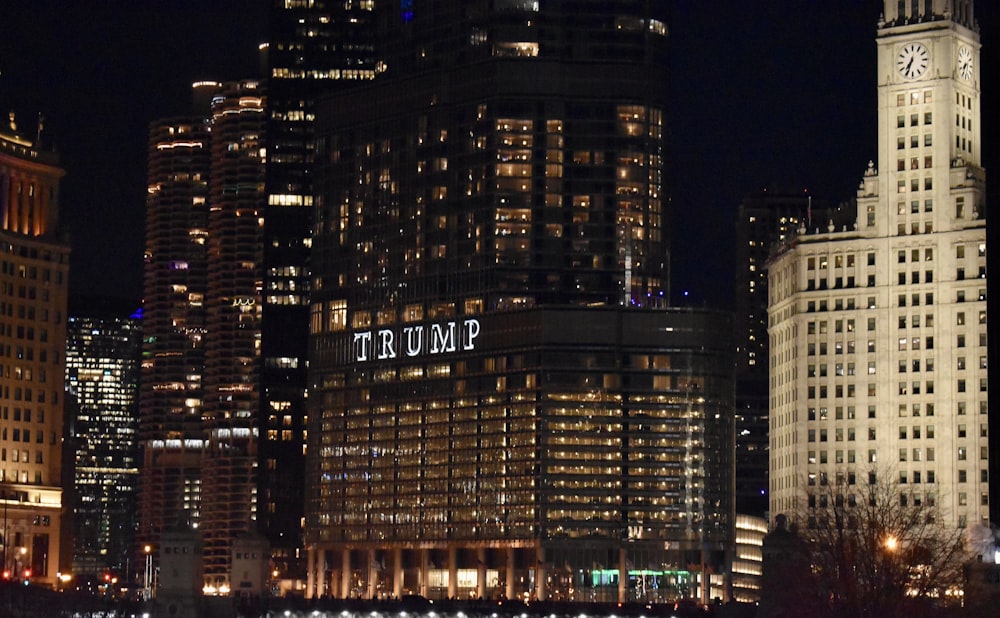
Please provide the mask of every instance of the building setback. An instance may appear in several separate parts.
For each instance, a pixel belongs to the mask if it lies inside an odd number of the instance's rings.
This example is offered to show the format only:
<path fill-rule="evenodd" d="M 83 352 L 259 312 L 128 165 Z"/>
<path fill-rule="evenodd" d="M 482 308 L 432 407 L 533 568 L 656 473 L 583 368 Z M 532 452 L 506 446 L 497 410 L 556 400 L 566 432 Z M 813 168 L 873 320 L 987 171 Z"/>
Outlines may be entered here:
<path fill-rule="evenodd" d="M 667 309 L 667 222 L 663 174 L 666 143 L 666 3 L 657 2 L 507 2 L 376 7 L 375 15 L 385 47 L 386 73 L 367 86 L 325 99 L 318 111 L 317 217 L 313 249 L 306 523 L 309 566 L 306 595 L 548 598 L 582 600 L 657 600 L 703 596 L 690 564 L 721 564 L 733 529 L 732 324 L 723 314 Z"/>
<path fill-rule="evenodd" d="M 829 226 L 808 234 L 804 228 L 769 267 L 771 511 L 807 517 L 810 508 L 855 501 L 861 483 L 880 482 L 900 493 L 900 504 L 936 503 L 944 523 L 955 528 L 989 524 L 985 174 L 981 164 L 980 41 L 970 1 L 886 2 L 878 27 L 878 164 L 870 163 L 857 192 L 858 214 L 855 226 Z"/>
<path fill-rule="evenodd" d="M 60 567 L 61 530 L 63 505 L 62 468 L 64 350 L 70 248 L 59 227 L 59 182 L 64 173 L 54 153 L 42 145 L 40 125 L 34 141 L 19 131 L 12 113 L 8 125 L 0 129 L 0 317 L 0 501 L 3 511 L 0 556 L 4 577 L 31 579 L 43 584 L 55 585 Z"/>

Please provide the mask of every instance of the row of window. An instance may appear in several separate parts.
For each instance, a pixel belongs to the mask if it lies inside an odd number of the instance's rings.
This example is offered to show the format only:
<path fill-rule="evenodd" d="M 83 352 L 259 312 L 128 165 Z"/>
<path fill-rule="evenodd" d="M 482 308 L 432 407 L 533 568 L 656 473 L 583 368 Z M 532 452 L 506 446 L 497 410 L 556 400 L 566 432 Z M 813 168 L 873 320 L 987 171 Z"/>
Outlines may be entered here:
<path fill-rule="evenodd" d="M 10 449 L 10 461 L 16 463 L 22 462 L 25 463 L 31 463 L 29 452 L 27 449 Z M 37 450 L 35 453 L 35 464 L 44 464 L 44 450 Z M 0 449 L 0 461 L 4 462 L 8 461 L 8 449 L 5 447 Z"/>
<path fill-rule="evenodd" d="M 37 485 L 43 484 L 43 477 L 41 471 L 35 471 L 33 477 L 33 481 L 29 480 L 30 471 L 26 470 L 19 470 L 13 469 L 7 470 L 0 467 L 0 482 L 18 483 L 25 484 L 33 483 Z"/>
<path fill-rule="evenodd" d="M 8 441 L 8 435 L 11 441 L 29 443 L 31 442 L 31 430 L 27 428 L 12 428 L 4 427 L 0 429 L 0 440 Z M 39 444 L 44 444 L 44 432 L 41 430 L 35 430 L 35 442 Z"/>
<path fill-rule="evenodd" d="M 36 340 L 36 331 L 35 327 L 19 325 L 16 327 L 9 323 L 5 325 L 0 322 L 0 336 L 32 341 Z M 38 338 L 37 340 L 41 342 L 48 342 L 48 329 L 40 328 L 37 332 Z"/>
<path fill-rule="evenodd" d="M 25 285 L 15 286 L 12 282 L 0 281 L 0 295 L 2 295 L 24 299 L 34 300 L 38 298 L 45 302 L 50 301 L 50 292 L 48 287 L 42 287 L 40 294 L 35 286 L 23 286 Z"/>
<path fill-rule="evenodd" d="M 43 268 L 39 271 L 38 267 L 2 260 L 0 263 L 0 274 L 8 275 L 23 279 L 36 280 L 41 280 L 44 284 L 53 281 L 52 270 L 48 268 Z M 62 284 L 63 280 L 63 271 L 57 270 L 54 278 L 57 284 Z M 42 274 L 39 279 L 39 272 Z"/>
<path fill-rule="evenodd" d="M 29 408 L 24 409 L 22 415 L 22 409 L 15 406 L 12 417 L 14 421 L 20 421 L 31 422 L 32 418 L 32 410 Z M 0 410 L 0 419 L 5 420 L 10 420 L 11 416 L 9 406 L 3 406 Z M 40 408 L 35 416 L 38 423 L 45 423 L 45 410 Z"/>

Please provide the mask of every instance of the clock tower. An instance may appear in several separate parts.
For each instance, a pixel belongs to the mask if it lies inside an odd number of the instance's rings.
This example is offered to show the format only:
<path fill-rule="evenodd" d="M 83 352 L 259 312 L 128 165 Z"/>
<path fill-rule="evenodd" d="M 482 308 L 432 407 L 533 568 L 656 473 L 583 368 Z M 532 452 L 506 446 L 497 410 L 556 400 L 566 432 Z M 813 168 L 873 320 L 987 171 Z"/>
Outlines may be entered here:
<path fill-rule="evenodd" d="M 881 235 L 902 235 L 954 229 L 982 213 L 985 199 L 980 140 L 980 45 L 978 28 L 972 16 L 973 0 L 885 0 L 885 12 L 878 25 L 878 76 L 879 142 L 878 165 L 881 171 L 878 191 L 859 203 L 860 227 L 874 228 Z M 952 177 L 964 177 L 977 182 L 955 183 Z"/>

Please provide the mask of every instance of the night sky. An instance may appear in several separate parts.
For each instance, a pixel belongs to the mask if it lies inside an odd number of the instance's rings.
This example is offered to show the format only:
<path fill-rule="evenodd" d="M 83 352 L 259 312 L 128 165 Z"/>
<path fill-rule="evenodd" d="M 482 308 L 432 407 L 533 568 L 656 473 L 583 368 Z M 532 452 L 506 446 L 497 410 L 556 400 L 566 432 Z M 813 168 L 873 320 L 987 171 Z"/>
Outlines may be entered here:
<path fill-rule="evenodd" d="M 741 197 L 760 190 L 808 192 L 819 200 L 835 203 L 851 198 L 869 160 L 876 158 L 875 61 L 875 24 L 882 6 L 881 0 L 675 0 L 672 30 L 671 190 L 676 230 L 672 253 L 673 297 L 690 293 L 685 302 L 721 306 L 729 303 L 733 278 L 733 224 Z M 191 83 L 199 79 L 236 79 L 258 75 L 257 44 L 263 41 L 265 0 L 59 0 L 1 0 L 0 5 L 0 112 L 17 111 L 20 128 L 33 127 L 37 113 L 45 115 L 45 140 L 56 143 L 66 175 L 62 183 L 61 212 L 73 242 L 71 288 L 74 293 L 116 295 L 138 304 L 141 292 L 147 126 L 152 119 L 188 113 Z M 1000 80 L 1000 1 L 978 0 L 976 8 L 983 36 L 984 110 L 996 109 Z M 983 113 L 985 167 L 990 171 L 998 162 L 1000 113 Z M 1000 180 L 993 178 L 989 203 L 996 203 Z"/>

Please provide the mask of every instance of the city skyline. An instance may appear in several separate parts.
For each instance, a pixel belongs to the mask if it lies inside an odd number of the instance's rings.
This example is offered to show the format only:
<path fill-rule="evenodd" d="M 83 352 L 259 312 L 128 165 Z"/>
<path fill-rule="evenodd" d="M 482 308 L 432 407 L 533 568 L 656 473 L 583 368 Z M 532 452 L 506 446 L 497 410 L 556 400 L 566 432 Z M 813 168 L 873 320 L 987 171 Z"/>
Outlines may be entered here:
<path fill-rule="evenodd" d="M 983 0 L 860 0 L 835 8 L 785 0 L 761 4 L 718 0 L 462 0 L 428 3 L 373 0 L 222 0 L 201 11 L 192 0 L 166 0 L 156 7 L 58 7 L 0 7 L 14 34 L 0 41 L 0 144 L 10 160 L 0 203 L 7 236 L 7 325 L 12 443 L 32 441 L 25 423 L 60 424 L 52 406 L 62 399 L 69 428 L 72 399 L 16 385 L 44 381 L 72 356 L 47 353 L 72 327 L 66 301 L 86 295 L 142 307 L 137 518 L 131 559 L 156 563 L 171 552 L 159 537 L 185 521 L 198 530 L 203 594 L 240 593 L 238 540 L 271 545 L 265 576 L 306 597 L 461 597 L 624 601 L 727 597 L 720 574 L 732 563 L 737 514 L 761 516 L 756 527 L 783 513 L 816 530 L 826 506 L 856 505 L 855 485 L 896 479 L 900 505 L 940 507 L 950 528 L 989 526 L 997 466 L 988 415 L 987 237 L 997 235 L 985 212 L 999 192 L 986 180 L 1000 153 L 993 81 L 1000 3 Z M 47 447 L 4 446 L 6 506 L 49 496 L 60 466 L 55 430 Z M 6 523 L 3 542 L 16 548 L 15 570 L 54 579 L 49 555 L 73 549 L 68 537 Z M 772 207 L 783 196 L 797 205 L 791 216 L 747 210 L 756 198 Z M 72 518 L 34 517 L 32 526 L 70 526 Z M 49 164 L 52 184 L 25 174 Z"/>
<path fill-rule="evenodd" d="M 694 232 L 676 235 L 672 260 L 673 298 L 696 304 L 723 305 L 731 292 L 719 284 L 734 269 L 731 222 L 744 195 L 761 190 L 803 191 L 832 203 L 851 198 L 869 160 L 875 159 L 875 125 L 868 112 L 875 99 L 872 33 L 881 7 L 877 0 L 853 2 L 852 9 L 785 1 L 752 6 L 730 0 L 707 3 L 674 1 L 671 30 L 672 154 L 667 183 L 677 228 Z M 74 253 L 70 291 L 122 296 L 137 302 L 141 296 L 142 240 L 140 232 L 145 191 L 145 145 L 149 121 L 190 111 L 190 84 L 199 79 L 241 79 L 258 75 L 257 45 L 263 40 L 266 6 L 232 0 L 205 5 L 180 0 L 149 6 L 64 6 L 44 1 L 4 6 L 0 15 L 11 27 L 0 44 L 0 105 L 17 113 L 18 125 L 33 134 L 37 113 L 45 117 L 43 140 L 54 140 L 68 174 L 63 182 L 64 217 L 71 230 Z M 980 2 L 976 9 L 984 40 L 984 72 L 997 65 L 997 46 L 992 44 L 1000 7 Z M 997 160 L 997 121 L 988 115 L 983 118 L 985 168 Z M 101 37 L 90 37 L 87 23 L 104 23 Z M 988 110 L 995 89 L 987 82 L 983 97 Z M 242 28 L 226 25 L 237 14 Z M 154 28 L 160 22 L 178 26 Z"/>

